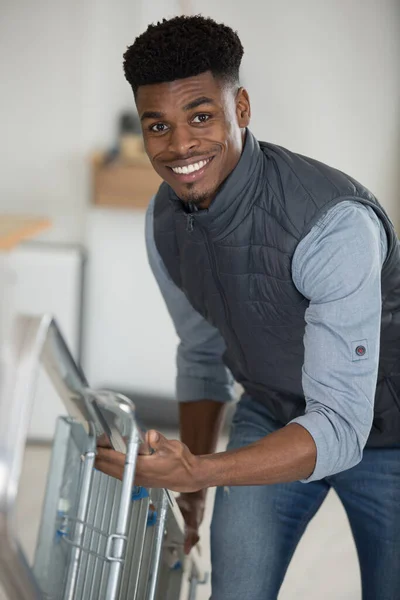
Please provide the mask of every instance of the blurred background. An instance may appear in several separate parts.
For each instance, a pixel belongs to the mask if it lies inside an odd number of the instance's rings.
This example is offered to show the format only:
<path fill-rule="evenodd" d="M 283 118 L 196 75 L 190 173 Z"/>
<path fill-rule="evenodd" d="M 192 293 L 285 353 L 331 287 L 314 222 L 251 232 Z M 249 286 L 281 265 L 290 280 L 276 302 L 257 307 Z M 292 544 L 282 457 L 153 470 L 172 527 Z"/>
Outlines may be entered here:
<path fill-rule="evenodd" d="M 0 116 L 3 145 L 0 149 L 0 200 L 1 330 L 5 336 L 13 314 L 19 311 L 54 313 L 75 356 L 93 387 L 119 389 L 134 399 L 144 424 L 177 432 L 177 411 L 174 399 L 176 335 L 148 266 L 143 235 L 145 207 L 159 183 L 142 152 L 132 93 L 122 72 L 122 53 L 151 22 L 182 13 L 207 15 L 237 30 L 245 49 L 241 80 L 252 100 L 252 132 L 260 139 L 276 143 L 344 170 L 370 188 L 383 204 L 398 229 L 400 225 L 400 5 L 398 0 L 268 0 L 171 1 L 165 0 L 1 0 L 0 5 Z M 307 588 L 304 573 L 321 568 L 325 598 L 359 598 L 358 568 L 345 516 L 332 496 L 309 530 L 280 597 L 286 600 L 297 597 L 320 598 Z M 64 410 L 43 374 L 39 379 L 29 438 L 35 449 L 30 457 L 42 456 L 53 435 L 55 418 Z M 343 566 L 337 573 L 325 570 L 339 557 Z M 26 467 L 40 477 L 40 460 Z M 33 523 L 33 507 L 22 509 L 26 519 Z M 321 557 L 321 544 L 330 549 L 331 555 Z M 204 558 L 208 560 L 206 522 Z"/>

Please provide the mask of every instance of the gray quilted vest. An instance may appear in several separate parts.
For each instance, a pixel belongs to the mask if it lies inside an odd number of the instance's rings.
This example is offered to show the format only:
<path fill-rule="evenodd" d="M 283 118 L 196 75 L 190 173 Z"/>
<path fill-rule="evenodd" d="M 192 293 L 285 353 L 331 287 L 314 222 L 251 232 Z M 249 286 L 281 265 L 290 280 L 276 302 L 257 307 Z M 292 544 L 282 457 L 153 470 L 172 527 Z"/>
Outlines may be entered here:
<path fill-rule="evenodd" d="M 339 202 L 351 199 L 372 206 L 384 224 L 388 239 L 388 254 L 382 270 L 382 318 L 380 363 L 375 403 L 375 415 L 368 446 L 400 445 L 400 246 L 389 218 L 374 196 L 355 180 L 341 172 L 316 161 L 271 144 L 258 142 L 248 130 L 244 149 L 238 165 L 223 185 L 209 209 L 188 213 L 170 187 L 163 182 L 155 199 L 154 234 L 157 248 L 172 279 L 184 292 L 195 309 L 221 332 L 226 344 L 224 361 L 236 379 L 253 398 L 265 404 L 273 417 L 283 424 L 304 413 L 305 401 L 302 386 L 302 369 L 304 353 L 305 312 L 309 302 L 294 286 L 291 274 L 292 257 L 298 244 L 327 210 Z"/>

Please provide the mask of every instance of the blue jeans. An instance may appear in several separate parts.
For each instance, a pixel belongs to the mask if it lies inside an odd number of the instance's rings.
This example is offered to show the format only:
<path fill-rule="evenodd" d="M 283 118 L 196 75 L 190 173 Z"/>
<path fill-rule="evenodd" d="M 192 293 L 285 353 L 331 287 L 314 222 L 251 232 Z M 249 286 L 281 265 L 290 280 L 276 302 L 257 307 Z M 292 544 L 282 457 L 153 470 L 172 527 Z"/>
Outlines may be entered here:
<path fill-rule="evenodd" d="M 276 600 L 287 569 L 296 547 L 308 524 L 321 505 L 331 487 L 336 491 L 347 513 L 358 552 L 362 580 L 363 600 L 400 600 L 400 448 L 366 449 L 361 463 L 353 468 L 320 481 L 305 484 L 298 482 L 265 486 L 218 488 L 211 529 L 212 585 L 212 600 Z M 280 426 L 268 414 L 265 407 L 245 395 L 239 404 L 233 420 L 229 449 L 247 445 L 276 430 Z"/>

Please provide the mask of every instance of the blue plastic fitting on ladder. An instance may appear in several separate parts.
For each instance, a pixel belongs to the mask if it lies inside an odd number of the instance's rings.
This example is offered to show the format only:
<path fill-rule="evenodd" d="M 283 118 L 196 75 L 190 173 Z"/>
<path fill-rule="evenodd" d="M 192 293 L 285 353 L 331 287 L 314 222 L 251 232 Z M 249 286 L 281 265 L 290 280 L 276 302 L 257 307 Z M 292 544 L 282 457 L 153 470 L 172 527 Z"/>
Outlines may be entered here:
<path fill-rule="evenodd" d="M 137 501 L 149 497 L 148 491 L 144 488 L 136 485 L 133 489 L 132 495 L 131 497 L 132 501 Z M 147 520 L 147 526 L 150 527 L 155 525 L 157 521 L 157 511 L 149 507 L 149 509 Z"/>
<path fill-rule="evenodd" d="M 154 526 L 156 524 L 157 520 L 157 511 L 155 510 L 149 509 L 149 511 L 147 519 L 147 526 L 150 527 Z"/>
<path fill-rule="evenodd" d="M 149 497 L 149 495 L 148 491 L 144 488 L 139 486 L 135 486 L 132 493 L 131 500 L 134 501 L 140 500 Z"/>

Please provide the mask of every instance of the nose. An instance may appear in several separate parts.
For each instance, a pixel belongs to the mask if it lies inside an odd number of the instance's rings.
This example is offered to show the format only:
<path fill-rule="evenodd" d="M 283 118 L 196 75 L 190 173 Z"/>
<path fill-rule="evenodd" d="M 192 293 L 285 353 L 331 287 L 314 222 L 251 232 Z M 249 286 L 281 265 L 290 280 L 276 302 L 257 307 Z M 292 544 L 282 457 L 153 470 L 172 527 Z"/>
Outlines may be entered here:
<path fill-rule="evenodd" d="M 200 146 L 200 142 L 196 135 L 196 130 L 188 126 L 182 126 L 175 127 L 171 133 L 169 140 L 169 148 L 170 152 L 178 156 L 186 156 L 192 152 Z"/>

